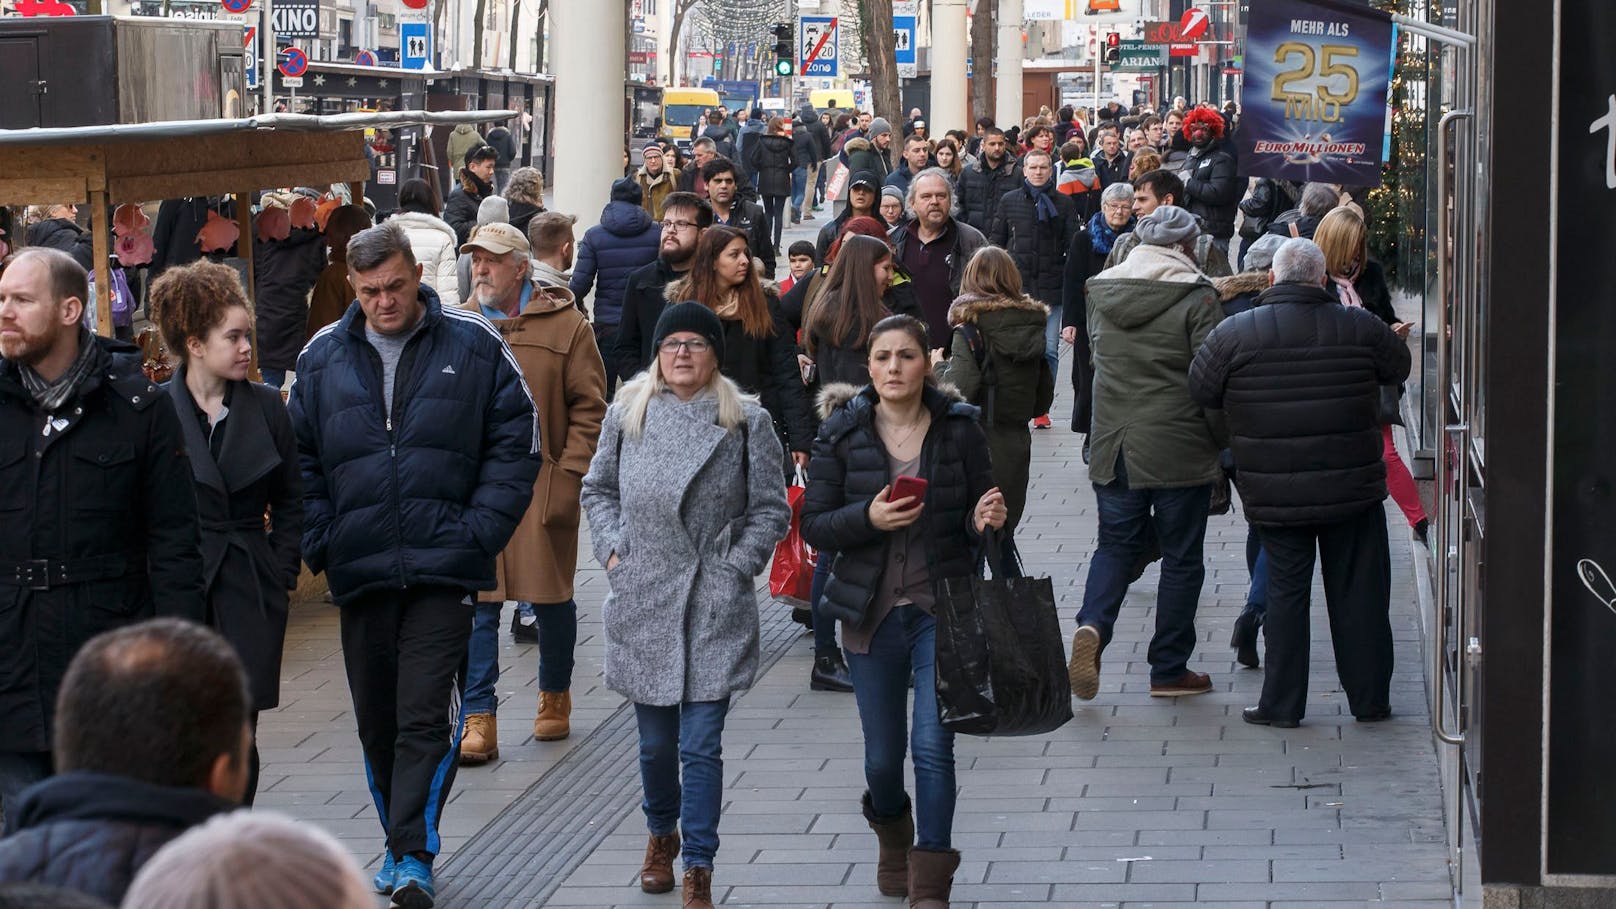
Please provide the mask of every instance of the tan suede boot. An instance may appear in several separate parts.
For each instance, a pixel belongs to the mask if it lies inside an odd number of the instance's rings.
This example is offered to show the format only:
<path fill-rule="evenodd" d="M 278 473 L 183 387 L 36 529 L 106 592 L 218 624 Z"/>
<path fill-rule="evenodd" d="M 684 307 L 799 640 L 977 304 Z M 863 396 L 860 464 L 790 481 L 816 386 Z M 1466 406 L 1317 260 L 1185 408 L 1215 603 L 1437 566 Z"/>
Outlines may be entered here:
<path fill-rule="evenodd" d="M 682 891 L 683 909 L 715 909 L 712 899 L 711 890 L 712 871 L 706 868 L 696 867 L 685 872 Z"/>
<path fill-rule="evenodd" d="M 665 836 L 649 835 L 646 852 L 640 875 L 640 885 L 643 892 L 657 894 L 671 892 L 675 885 L 673 862 L 680 849 L 680 836 L 675 832 Z"/>
<path fill-rule="evenodd" d="M 570 734 L 570 718 L 571 704 L 570 690 L 558 693 L 541 691 L 539 695 L 539 703 L 537 716 L 534 722 L 533 733 L 536 741 L 554 741 L 567 739 Z"/>
<path fill-rule="evenodd" d="M 883 896 L 904 896 L 908 894 L 908 853 L 914 842 L 915 832 L 911 805 L 907 798 L 901 814 L 891 818 L 881 819 L 875 815 L 869 792 L 865 792 L 861 799 L 864 817 L 877 836 L 879 849 L 876 879 L 878 890 Z"/>
<path fill-rule="evenodd" d="M 472 714 L 465 717 L 465 726 L 460 747 L 459 764 L 464 765 L 481 765 L 497 759 L 499 755 L 496 717 L 492 714 Z"/>
<path fill-rule="evenodd" d="M 909 853 L 908 902 L 910 909 L 948 909 L 953 876 L 961 861 L 960 854 L 957 850 L 934 850 L 915 848 Z"/>

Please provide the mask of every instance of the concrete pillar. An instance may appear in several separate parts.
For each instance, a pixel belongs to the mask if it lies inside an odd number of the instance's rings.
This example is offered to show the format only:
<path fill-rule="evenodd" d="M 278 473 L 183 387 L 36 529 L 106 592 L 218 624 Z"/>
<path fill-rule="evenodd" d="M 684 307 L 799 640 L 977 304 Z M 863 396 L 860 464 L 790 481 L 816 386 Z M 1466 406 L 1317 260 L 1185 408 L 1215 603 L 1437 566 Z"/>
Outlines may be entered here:
<path fill-rule="evenodd" d="M 1022 0 L 999 0 L 996 47 L 997 75 L 994 120 L 1002 130 L 1021 123 L 1023 106 L 1023 83 L 1022 74 L 1023 48 L 1021 39 L 1023 10 Z"/>
<path fill-rule="evenodd" d="M 941 137 L 949 129 L 964 129 L 969 134 L 974 128 L 969 121 L 966 73 L 969 41 L 966 24 L 967 0 L 934 0 L 931 21 L 931 58 L 932 86 L 928 124 L 928 135 Z"/>
<path fill-rule="evenodd" d="M 555 87 L 554 172 L 546 175 L 548 184 L 554 188 L 554 209 L 577 216 L 576 235 L 596 224 L 609 197 L 610 184 L 623 175 L 619 148 L 627 129 L 623 120 L 626 65 L 625 46 L 627 27 L 626 5 L 619 2 L 571 2 L 551 3 Z M 592 130 L 604 134 L 605 142 L 579 142 L 574 137 L 585 124 L 594 124 Z"/>

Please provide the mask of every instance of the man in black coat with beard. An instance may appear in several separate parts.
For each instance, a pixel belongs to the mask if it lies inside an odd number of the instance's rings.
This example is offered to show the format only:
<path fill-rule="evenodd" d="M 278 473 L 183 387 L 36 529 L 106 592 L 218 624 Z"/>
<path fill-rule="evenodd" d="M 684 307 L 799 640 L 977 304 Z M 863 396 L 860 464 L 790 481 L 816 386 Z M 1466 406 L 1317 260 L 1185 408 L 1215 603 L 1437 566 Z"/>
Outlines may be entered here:
<path fill-rule="evenodd" d="M 655 355 L 653 330 L 666 304 L 664 290 L 669 283 L 689 272 L 700 234 L 713 223 L 713 210 L 707 201 L 691 193 L 677 192 L 668 196 L 665 202 L 658 258 L 630 274 L 622 303 L 621 318 L 613 347 L 610 351 L 603 351 L 609 369 L 625 382 L 647 368 Z"/>
<path fill-rule="evenodd" d="M 1261 295 L 1255 308 L 1227 317 L 1207 337 L 1192 363 L 1188 381 L 1191 398 L 1204 408 L 1223 410 L 1228 422 L 1240 496 L 1248 522 L 1256 528 L 1269 562 L 1264 686 L 1258 705 L 1242 711 L 1246 723 L 1290 728 L 1298 725 L 1305 713 L 1310 639 L 1308 621 L 1315 552 L 1321 567 L 1340 680 L 1351 712 L 1362 723 L 1390 717 L 1389 689 L 1394 660 L 1389 608 L 1391 570 L 1384 504 L 1387 492 L 1380 417 L 1380 387 L 1406 381 L 1412 364 L 1409 348 L 1383 321 L 1365 309 L 1342 307 L 1328 290 L 1324 254 L 1312 241 L 1295 238 L 1285 241 L 1272 259 L 1273 286 Z"/>
<path fill-rule="evenodd" d="M 244 671 L 230 644 L 212 630 L 191 622 L 163 618 L 102 634 L 86 644 L 72 662 L 63 681 L 55 729 L 59 774 L 29 789 L 17 805 L 6 806 L 6 839 L 0 842 L 0 885 L 27 882 L 67 887 L 118 905 L 140 868 L 165 844 L 214 815 L 234 810 L 247 787 L 248 693 Z"/>
<path fill-rule="evenodd" d="M 144 377 L 138 347 L 93 335 L 80 325 L 88 290 L 88 274 L 64 252 L 25 248 L 0 273 L 0 508 L 6 515 L 0 522 L 0 677 L 10 680 L 0 693 L 0 802 L 8 815 L 22 789 L 52 774 L 52 725 L 57 692 L 70 659 L 93 635 L 163 613 L 203 621 L 205 614 L 195 486 L 178 419 L 165 392 Z"/>

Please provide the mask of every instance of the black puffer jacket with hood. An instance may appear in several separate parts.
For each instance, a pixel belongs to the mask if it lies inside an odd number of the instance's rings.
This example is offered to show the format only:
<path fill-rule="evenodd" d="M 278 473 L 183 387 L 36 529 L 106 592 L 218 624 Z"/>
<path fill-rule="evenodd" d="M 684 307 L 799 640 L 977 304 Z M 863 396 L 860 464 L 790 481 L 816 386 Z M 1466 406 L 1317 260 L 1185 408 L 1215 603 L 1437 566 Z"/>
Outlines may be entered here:
<path fill-rule="evenodd" d="M 829 385 L 820 394 L 821 431 L 815 440 L 801 522 L 801 535 L 811 546 L 831 554 L 831 575 L 824 592 L 827 615 L 857 626 L 870 611 L 886 564 L 890 534 L 875 529 L 869 518 L 869 504 L 892 479 L 887 452 L 873 423 L 878 396 L 872 386 L 837 385 Z M 922 400 L 932 417 L 921 452 L 919 476 L 928 481 L 923 514 L 926 564 L 933 582 L 972 575 L 976 565 L 972 550 L 977 535 L 972 521 L 975 504 L 994 485 L 986 439 L 978 423 L 978 409 L 960 400 L 956 391 L 927 386 Z"/>

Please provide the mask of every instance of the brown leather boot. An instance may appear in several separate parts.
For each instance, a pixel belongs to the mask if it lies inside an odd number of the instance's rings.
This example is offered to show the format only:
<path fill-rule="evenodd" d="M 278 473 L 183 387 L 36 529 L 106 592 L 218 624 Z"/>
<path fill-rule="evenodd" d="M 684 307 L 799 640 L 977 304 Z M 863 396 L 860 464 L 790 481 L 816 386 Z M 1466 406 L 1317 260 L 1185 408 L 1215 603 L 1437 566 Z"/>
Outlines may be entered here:
<path fill-rule="evenodd" d="M 878 838 L 879 851 L 876 878 L 878 890 L 883 896 L 904 896 L 908 894 L 908 853 L 914 842 L 915 832 L 911 805 L 907 798 L 900 815 L 882 820 L 875 815 L 869 792 L 865 792 L 861 799 L 863 815 Z"/>
<path fill-rule="evenodd" d="M 459 763 L 463 765 L 479 765 L 487 763 L 498 758 L 499 754 L 496 717 L 492 714 L 473 714 L 467 716 L 460 746 Z"/>
<path fill-rule="evenodd" d="M 645 857 L 640 873 L 640 885 L 643 892 L 657 894 L 671 892 L 676 884 L 672 864 L 680 849 L 679 833 L 675 832 L 665 836 L 649 835 Z"/>
<path fill-rule="evenodd" d="M 570 690 L 558 693 L 540 691 L 538 711 L 533 728 L 534 736 L 537 741 L 554 741 L 566 739 L 570 734 L 570 717 L 571 703 Z"/>
<path fill-rule="evenodd" d="M 686 870 L 683 880 L 682 896 L 684 909 L 715 909 L 711 894 L 711 869 L 697 867 Z"/>
<path fill-rule="evenodd" d="M 908 901 L 909 909 L 948 909 L 953 876 L 960 863 L 960 853 L 956 850 L 934 850 L 915 848 L 909 852 Z"/>

